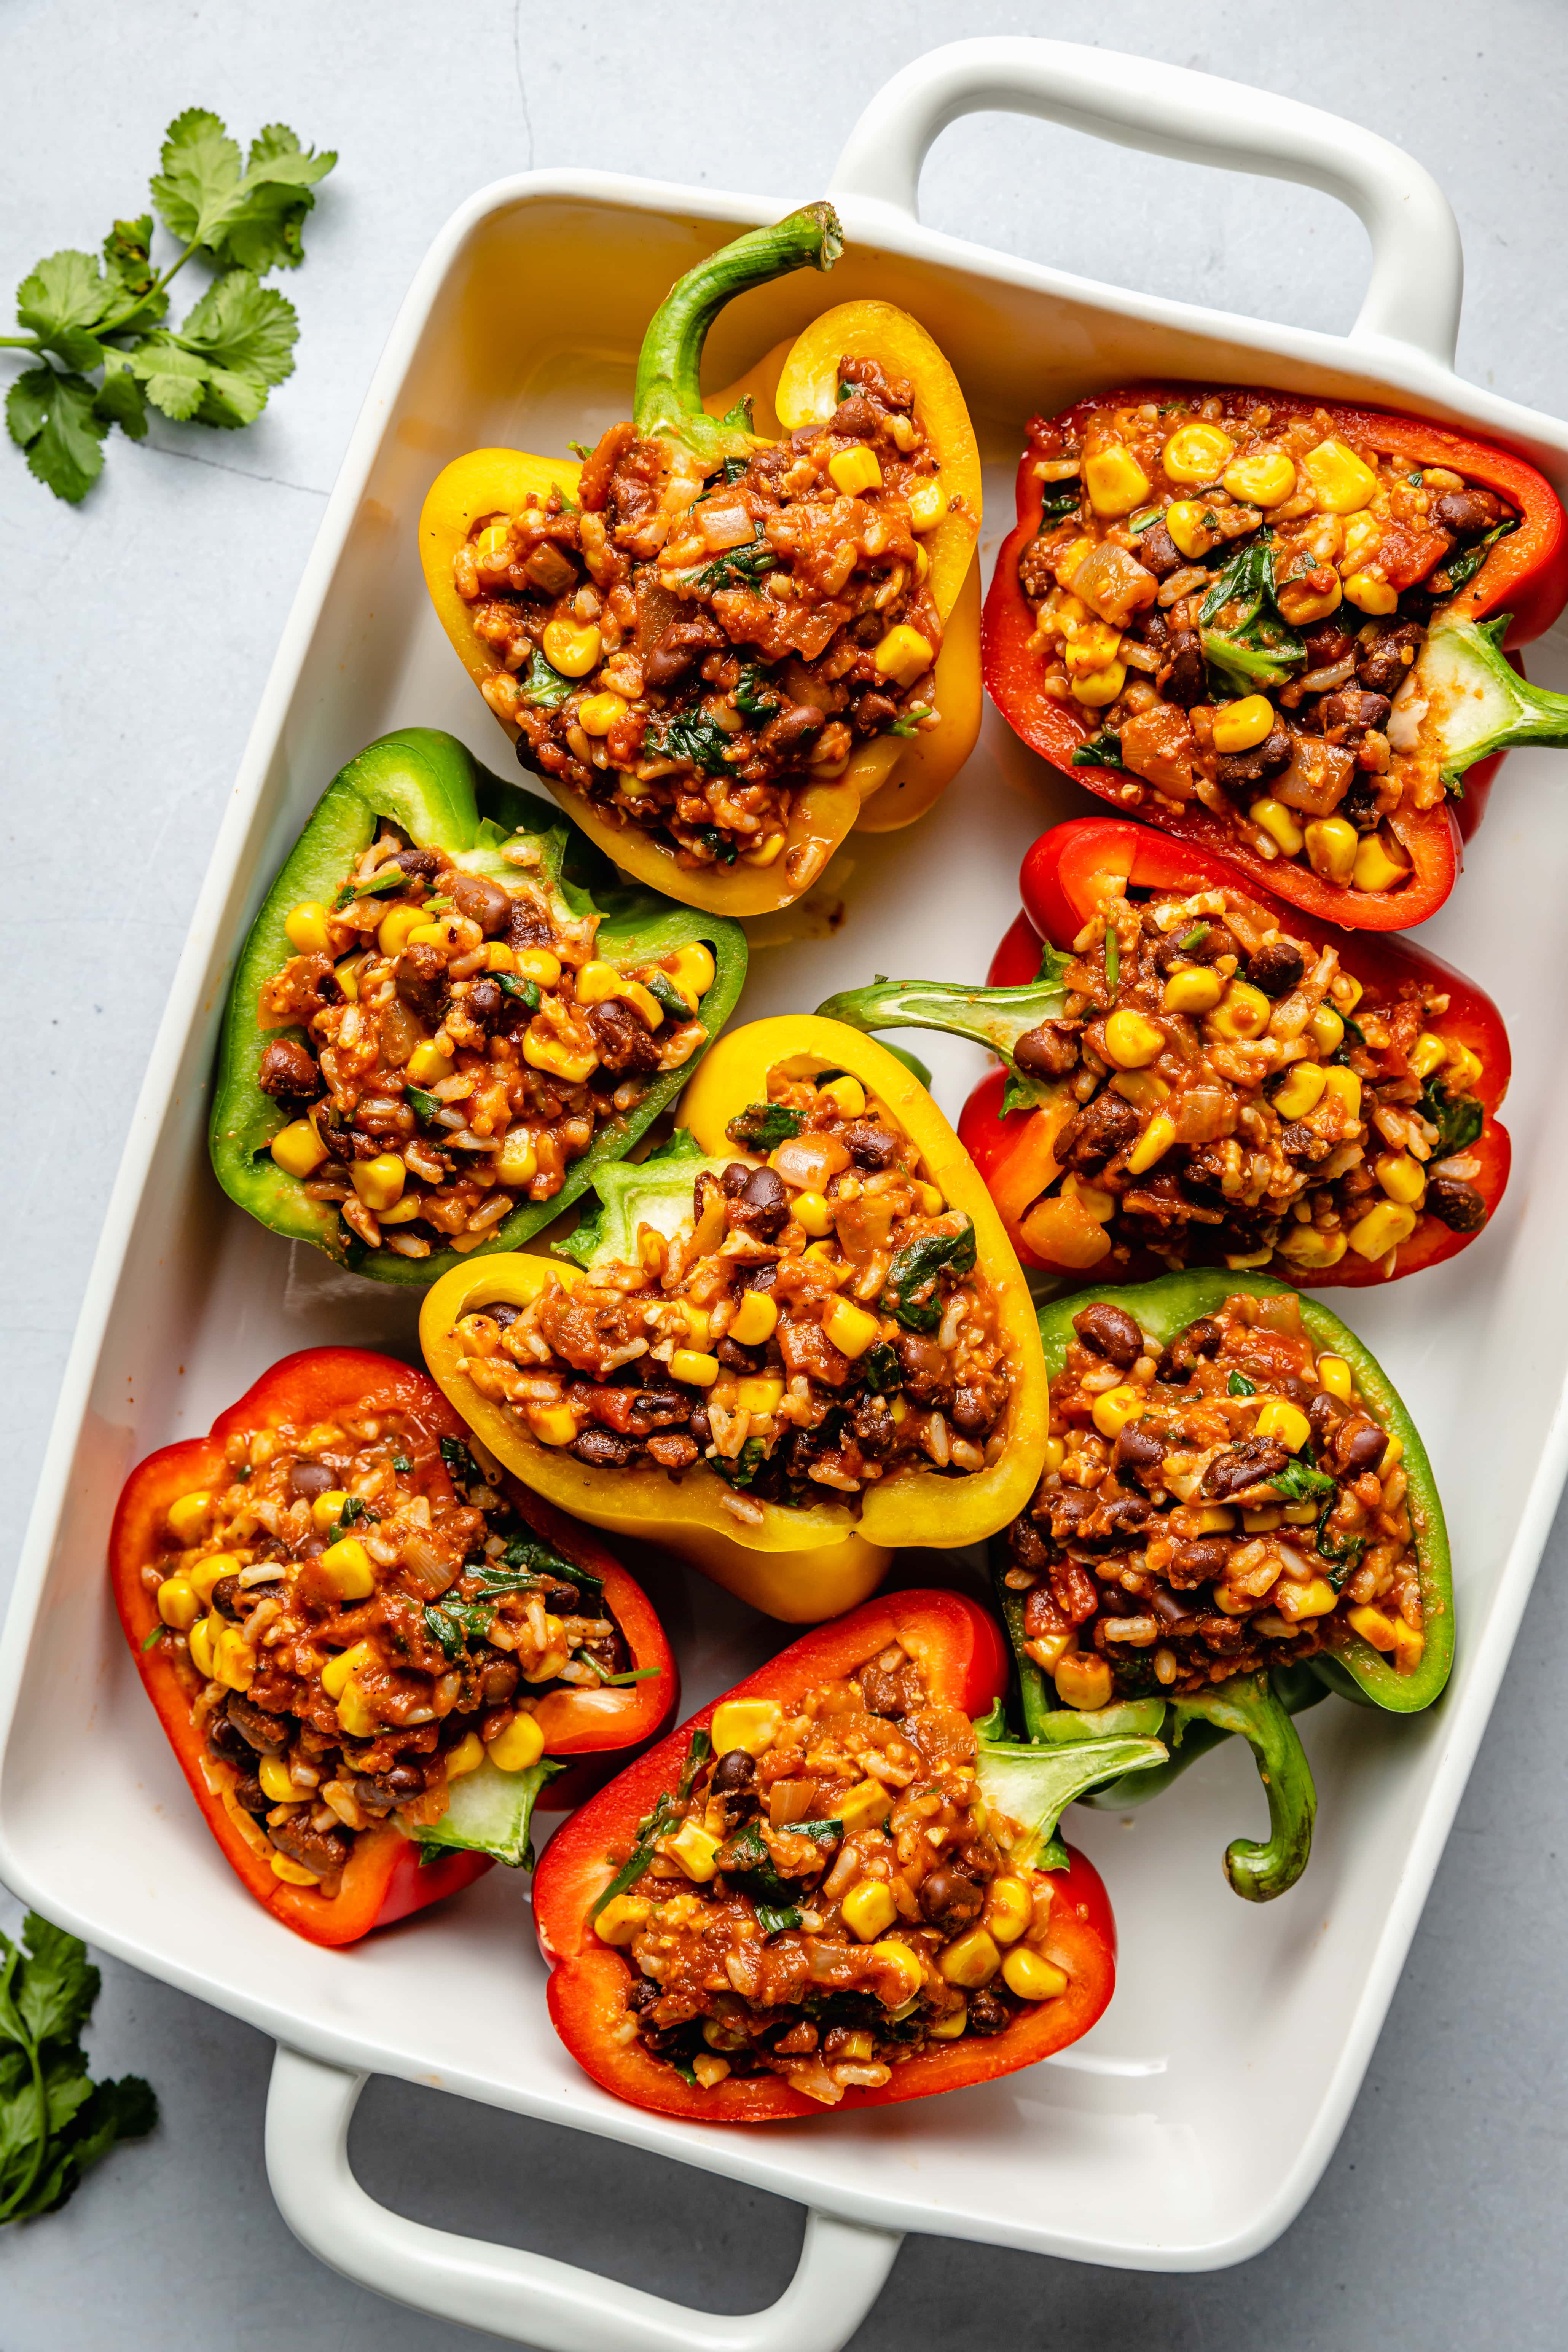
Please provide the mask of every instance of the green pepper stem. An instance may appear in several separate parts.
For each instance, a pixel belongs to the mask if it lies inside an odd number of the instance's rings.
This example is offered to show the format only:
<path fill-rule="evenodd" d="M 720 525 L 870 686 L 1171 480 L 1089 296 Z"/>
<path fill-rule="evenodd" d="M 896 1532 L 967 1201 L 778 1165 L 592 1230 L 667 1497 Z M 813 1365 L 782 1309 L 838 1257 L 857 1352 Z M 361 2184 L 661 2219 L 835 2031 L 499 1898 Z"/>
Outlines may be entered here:
<path fill-rule="evenodd" d="M 1048 1083 L 1034 1080 L 1017 1071 L 1014 1052 L 1021 1037 L 1045 1022 L 1064 1017 L 1065 992 L 1053 971 L 1024 987 L 990 989 L 951 982 L 879 981 L 872 986 L 830 997 L 817 1007 L 817 1013 L 867 1032 L 924 1027 L 980 1043 L 1003 1060 L 1017 1085 L 1026 1087 L 1037 1103 L 1045 1101 L 1054 1090 Z M 1053 950 L 1046 950 L 1046 962 L 1053 963 Z"/>
<path fill-rule="evenodd" d="M 774 226 L 751 232 L 710 255 L 676 284 L 649 323 L 641 347 L 636 382 L 634 418 L 639 436 L 679 440 L 711 470 L 727 456 L 746 456 L 756 444 L 748 422 L 734 412 L 722 420 L 707 415 L 702 407 L 700 367 L 705 340 L 721 309 L 738 295 L 805 266 L 830 270 L 843 249 L 842 231 L 833 205 L 821 201 L 803 208 Z"/>
<path fill-rule="evenodd" d="M 1316 1807 L 1315 1786 L 1306 1755 L 1289 1712 L 1264 1673 L 1240 1675 L 1176 1702 L 1170 1729 L 1171 1744 L 1178 1749 L 1190 1727 L 1242 1737 L 1252 1748 L 1269 1809 L 1269 1835 L 1263 1843 L 1237 1838 L 1226 1850 L 1224 1869 L 1234 1892 L 1254 1903 L 1270 1900 L 1287 1890 L 1301 1874 L 1310 1855 Z"/>
<path fill-rule="evenodd" d="M 1428 637 L 1415 672 L 1414 693 L 1426 698 L 1441 753 L 1442 772 L 1454 781 L 1477 761 L 1512 747 L 1568 748 L 1568 696 L 1530 684 L 1511 667 L 1500 647 L 1510 616 L 1503 614 L 1481 624 L 1452 619 L 1439 624 Z"/>

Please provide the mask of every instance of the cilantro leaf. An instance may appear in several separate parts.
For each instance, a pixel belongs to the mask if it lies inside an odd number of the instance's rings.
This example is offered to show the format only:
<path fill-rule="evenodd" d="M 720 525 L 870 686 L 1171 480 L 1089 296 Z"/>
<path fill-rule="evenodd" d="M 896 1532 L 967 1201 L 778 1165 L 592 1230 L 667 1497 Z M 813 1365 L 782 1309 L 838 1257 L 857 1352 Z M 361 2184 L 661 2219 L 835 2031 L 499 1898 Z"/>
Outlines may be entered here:
<path fill-rule="evenodd" d="M 118 425 L 130 438 L 142 439 L 148 432 L 144 391 L 125 353 L 110 349 L 104 350 L 104 379 L 93 403 L 94 414 L 109 425 Z"/>
<path fill-rule="evenodd" d="M 240 151 L 216 113 L 191 108 L 170 125 L 162 152 L 162 169 L 151 184 L 154 202 L 168 231 L 192 247 L 204 249 L 216 265 L 263 271 L 280 265 L 293 267 L 303 257 L 300 226 L 314 202 L 310 188 L 335 166 L 336 153 L 315 155 L 302 152 L 294 134 L 283 125 L 268 125 L 252 144 L 247 168 L 242 170 Z"/>
<path fill-rule="evenodd" d="M 99 324 L 116 296 L 117 287 L 105 281 L 97 257 L 76 249 L 64 249 L 41 260 L 16 289 L 17 323 L 71 369 L 89 369 L 101 363 L 102 347 L 89 330 Z"/>
<path fill-rule="evenodd" d="M 802 1115 L 784 1103 L 752 1104 L 731 1118 L 725 1129 L 726 1138 L 739 1148 L 765 1153 L 801 1133 Z"/>
<path fill-rule="evenodd" d="M 30 472 L 58 496 L 70 503 L 79 502 L 103 468 L 102 443 L 110 424 L 96 413 L 94 388 L 79 373 L 58 372 L 46 365 L 28 370 L 12 384 L 6 402 L 7 428 L 14 442 L 26 452 Z"/>
<path fill-rule="evenodd" d="M 976 1262 L 975 1233 L 971 1220 L 965 1215 L 960 1230 L 926 1236 L 905 1244 L 894 1254 L 879 1303 L 907 1329 L 922 1332 L 934 1331 L 942 1320 L 943 1307 L 938 1279 L 944 1270 L 958 1277 L 973 1269 Z"/>

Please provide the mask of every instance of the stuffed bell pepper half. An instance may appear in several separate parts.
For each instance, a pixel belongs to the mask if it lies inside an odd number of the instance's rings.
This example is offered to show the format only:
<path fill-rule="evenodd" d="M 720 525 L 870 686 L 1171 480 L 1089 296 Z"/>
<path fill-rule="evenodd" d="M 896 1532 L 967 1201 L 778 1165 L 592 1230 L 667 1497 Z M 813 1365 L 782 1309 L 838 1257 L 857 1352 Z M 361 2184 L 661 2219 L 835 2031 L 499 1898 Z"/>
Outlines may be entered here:
<path fill-rule="evenodd" d="M 286 1239 L 307 1241 L 366 1277 L 423 1286 L 476 1251 L 512 1249 L 552 1220 L 637 1142 L 684 1082 L 735 1004 L 746 974 L 746 942 L 739 926 L 630 887 L 548 803 L 486 773 L 452 736 L 410 728 L 380 739 L 346 765 L 321 798 L 256 919 L 239 958 L 226 1013 L 210 1133 L 212 1160 L 222 1186 L 243 1209 Z"/>
<path fill-rule="evenodd" d="M 556 1775 L 545 1804 L 572 1802 L 602 1777 L 582 1762 L 652 1738 L 674 1713 L 679 1688 L 670 1646 L 641 1588 L 596 1542 L 474 1452 L 467 1431 L 427 1376 L 392 1359 L 352 1348 L 316 1348 L 280 1360 L 215 1423 L 209 1436 L 165 1446 L 132 1473 L 112 1521 L 110 1570 L 116 1605 L 149 1696 L 209 1829 L 244 1885 L 286 1925 L 320 1945 L 343 1946 L 461 1887 L 496 1861 L 528 1865 L 531 1811 Z"/>
<path fill-rule="evenodd" d="M 986 1044 L 1005 1064 L 970 1096 L 958 1130 L 986 1181 L 1024 1265 L 1062 1276 L 1138 1278 L 1185 1263 L 1265 1269 L 1315 1287 L 1377 1283 L 1439 1264 L 1468 1244 L 1496 1209 L 1510 1173 L 1510 1137 L 1496 1117 L 1510 1076 L 1509 1043 L 1496 1005 L 1475 983 L 1406 940 L 1351 934 L 1273 898 L 1220 859 L 1169 836 L 1108 817 L 1055 826 L 1025 856 L 1024 912 L 1002 943 L 985 988 L 944 982 L 886 982 L 829 1000 L 823 1013 L 872 1028 L 932 1026 Z"/>
<path fill-rule="evenodd" d="M 1016 1659 L 1024 1743 L 1071 1754 L 1079 1743 L 1142 1737 L 1168 1743 L 1170 1761 L 1082 1792 L 1089 1802 L 1122 1808 L 1143 1802 L 1220 1739 L 1237 1734 L 1252 1746 L 1270 1810 L 1268 1839 L 1235 1841 L 1224 1858 L 1230 1885 L 1247 1900 L 1268 1900 L 1296 1882 L 1310 1855 L 1316 1801 L 1311 1772 L 1291 1717 L 1332 1691 L 1402 1716 L 1428 1707 L 1444 1689 L 1453 1660 L 1454 1607 L 1447 1531 L 1431 1465 L 1409 1415 L 1376 1360 L 1328 1308 L 1266 1278 L 1196 1269 L 1134 1286 L 1079 1294 L 1041 1308 L 1040 1326 L 1051 1385 L 1045 1473 L 1029 1506 L 994 1549 L 997 1590 Z"/>
<path fill-rule="evenodd" d="M 570 2054 L 603 2088 L 637 2106 L 692 2122 L 745 2125 L 907 2100 L 1002 2077 L 1077 2041 L 1102 2013 L 1114 1989 L 1114 1930 L 1104 1890 L 1090 1864 L 1043 1831 L 1031 1758 L 1000 1795 L 994 1790 L 973 1719 L 990 1714 L 1007 1680 L 1005 1653 L 992 1618 L 949 1591 L 910 1591 L 876 1601 L 803 1638 L 649 1752 L 554 1834 L 533 1884 L 534 1921 L 551 1972 L 549 2012 Z M 1157 1742 L 1124 1741 L 1130 1764 L 1163 1757 Z M 1009 1796 L 1033 1819 L 1009 1813 Z"/>
<path fill-rule="evenodd" d="M 598 1208 L 560 1248 L 566 1255 L 494 1257 L 446 1275 L 426 1298 L 420 1335 L 429 1370 L 487 1448 L 534 1490 L 589 1524 L 668 1548 L 775 1618 L 805 1622 L 840 1614 L 875 1590 L 896 1546 L 958 1547 L 984 1538 L 1022 1508 L 1040 1473 L 1045 1387 L 1037 1332 L 1025 1279 L 984 1184 L 925 1089 L 886 1048 L 845 1025 L 804 1015 L 755 1023 L 721 1040 L 685 1094 L 675 1135 L 647 1159 L 603 1171 Z"/>
<path fill-rule="evenodd" d="M 1503 652 L 1550 627 L 1568 593 L 1568 527 L 1547 479 L 1521 457 L 1430 423 L 1268 391 L 1173 384 L 1106 393 L 1030 425 L 1017 479 L 1018 523 L 999 554 L 983 625 L 986 687 L 1022 740 L 1103 798 L 1209 852 L 1308 913 L 1352 929 L 1402 929 L 1425 919 L 1447 898 L 1501 753 L 1512 745 L 1568 745 L 1568 698 L 1529 686 Z"/>
<path fill-rule="evenodd" d="M 979 727 L 978 579 L 972 566 L 982 511 L 978 449 L 956 376 L 923 327 L 890 304 L 864 299 L 832 308 L 727 392 L 703 402 L 699 377 L 706 336 L 724 305 L 745 291 L 803 268 L 830 268 L 842 248 L 837 215 L 821 203 L 724 247 L 679 280 L 648 325 L 637 367 L 633 417 L 612 425 L 581 464 L 498 448 L 473 452 L 450 464 L 430 489 L 419 527 L 426 582 L 445 629 L 493 712 L 571 816 L 619 866 L 686 903 L 740 917 L 787 906 L 812 885 L 853 824 L 890 830 L 922 813 L 968 756 Z"/>

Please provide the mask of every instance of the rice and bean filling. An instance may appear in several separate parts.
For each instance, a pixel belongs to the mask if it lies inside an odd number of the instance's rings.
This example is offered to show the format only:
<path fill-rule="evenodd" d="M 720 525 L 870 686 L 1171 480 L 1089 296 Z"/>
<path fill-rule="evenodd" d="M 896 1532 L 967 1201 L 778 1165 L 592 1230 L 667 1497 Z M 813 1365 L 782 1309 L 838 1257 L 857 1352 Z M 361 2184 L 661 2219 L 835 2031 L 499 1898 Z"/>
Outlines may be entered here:
<path fill-rule="evenodd" d="M 570 1288 L 557 1277 L 528 1306 L 490 1304 L 459 1321 L 460 1369 L 485 1397 L 516 1411 L 533 1437 L 597 1468 L 652 1465 L 676 1476 L 695 1468 L 724 1480 L 723 1507 L 742 1523 L 761 1523 L 763 1503 L 856 1499 L 879 1480 L 914 1466 L 959 1477 L 985 1469 L 1002 1455 L 1010 1374 L 991 1289 L 976 1265 L 973 1226 L 922 1173 L 919 1152 L 852 1076 L 794 1077 L 782 1068 L 769 1073 L 767 1103 L 750 1106 L 730 1125 L 730 1139 L 752 1155 L 695 1177 L 691 1213 L 671 1236 L 641 1223 L 637 1263 L 596 1260 L 585 1282 Z"/>
<path fill-rule="evenodd" d="M 976 1786 L 974 1728 L 962 1712 L 931 1696 L 915 1657 L 896 1643 L 848 1676 L 822 1682 L 797 1701 L 732 1700 L 717 1707 L 710 1738 L 698 1735 L 679 1790 L 662 1801 L 596 1911 L 595 1932 L 633 1964 L 625 2034 L 705 2090 L 731 2076 L 771 2075 L 828 2107 L 853 2089 L 881 2089 L 904 2060 L 965 2036 L 994 2036 L 1068 1990 L 1071 1976 L 1053 1945 L 1051 1878 L 1009 1858 L 1018 1828 L 984 1803 Z"/>
<path fill-rule="evenodd" d="M 514 513 L 479 520 L 455 561 L 455 583 L 497 664 L 481 688 L 498 716 L 522 730 L 517 751 L 524 763 L 587 798 L 598 814 L 659 837 L 689 869 L 736 863 L 766 867 L 785 855 L 794 793 L 842 773 L 856 745 L 888 732 L 912 736 L 937 724 L 932 672 L 943 636 L 921 541 L 951 506 L 908 383 L 889 378 L 875 360 L 844 359 L 836 415 L 703 474 L 695 459 L 625 423 L 610 427 L 583 466 L 579 508 L 554 489 Z M 812 879 L 824 854 L 808 843 L 787 852 L 785 870 L 797 888 Z"/>
<path fill-rule="evenodd" d="M 1112 795 L 1125 808 L 1204 806 L 1264 860 L 1289 859 L 1348 889 L 1392 891 L 1407 880 L 1411 865 L 1388 820 L 1435 807 L 1445 796 L 1441 747 L 1411 674 L 1435 613 L 1478 572 L 1490 545 L 1521 519 L 1500 498 L 1452 470 L 1383 455 L 1328 413 L 1277 415 L 1253 394 L 1237 392 L 1095 412 L 1085 427 L 1036 426 L 1045 509 L 1039 534 L 1020 559 L 1019 583 L 1035 610 L 1044 690 L 1101 721 L 1078 760 L 1124 772 Z"/>
<path fill-rule="evenodd" d="M 1472 1146 L 1482 1127 L 1479 1056 L 1443 1027 L 1451 999 L 1429 981 L 1408 980 L 1373 996 L 1341 965 L 1337 950 L 1292 936 L 1242 890 L 1227 887 L 1108 902 L 1074 940 L 1063 1016 L 1026 1034 L 1015 1049 L 1018 1067 L 1032 1078 L 1066 1083 L 1077 1106 L 1053 1148 L 1061 1176 L 1021 1220 L 1026 1240 L 1055 1263 L 1086 1266 L 1150 1251 L 1171 1265 L 1219 1261 L 1237 1270 L 1281 1259 L 1286 1272 L 1306 1279 L 1351 1255 L 1394 1273 L 1398 1251 L 1426 1216 L 1462 1234 L 1478 1231 L 1487 1215 Z"/>
<path fill-rule="evenodd" d="M 554 1688 L 595 1688 L 628 1675 L 630 1657 L 596 1580 L 542 1544 L 460 1442 L 434 1439 L 404 1412 L 347 1412 L 304 1426 L 288 1423 L 228 1437 L 226 1486 L 183 1494 L 170 1507 L 157 1559 L 142 1571 L 206 1744 L 202 1769 L 238 1830 L 281 1879 L 335 1897 L 357 1836 L 389 1821 L 411 1835 L 446 1815 L 451 1783 L 489 1759 L 508 1773 L 530 1769 L 545 1750 L 536 1704 Z"/>
<path fill-rule="evenodd" d="M 332 905 L 305 900 L 285 919 L 294 955 L 261 990 L 261 1027 L 300 1026 L 306 1040 L 274 1039 L 260 1055 L 258 1086 L 294 1116 L 271 1143 L 271 1158 L 315 1200 L 331 1204 L 361 1244 L 412 1259 L 479 1247 L 520 1202 L 548 1201 L 561 1191 L 570 1164 L 628 1118 L 660 1076 L 683 1068 L 707 1042 L 700 1003 L 715 975 L 713 955 L 700 941 L 625 971 L 595 953 L 598 915 L 574 916 L 541 876 L 539 845 L 521 835 L 499 854 L 515 871 L 506 881 L 464 870 L 442 851 L 413 846 L 387 825 L 346 877 Z"/>
<path fill-rule="evenodd" d="M 1236 1674 L 1305 1659 L 1352 1630 L 1405 1674 L 1419 1665 L 1425 1643 L 1423 1602 L 1401 1442 L 1378 1423 L 1344 1358 L 1314 1351 L 1294 1296 L 1254 1297 L 1239 1292 L 1161 1345 L 1122 1307 L 1099 1300 L 1077 1314 L 1063 1368 L 1051 1383 L 1047 1467 L 1028 1510 L 1011 1526 L 1006 1585 L 1025 1594 L 1025 1643 L 1066 1705 L 1094 1710 L 1114 1698 L 1190 1692 Z"/>

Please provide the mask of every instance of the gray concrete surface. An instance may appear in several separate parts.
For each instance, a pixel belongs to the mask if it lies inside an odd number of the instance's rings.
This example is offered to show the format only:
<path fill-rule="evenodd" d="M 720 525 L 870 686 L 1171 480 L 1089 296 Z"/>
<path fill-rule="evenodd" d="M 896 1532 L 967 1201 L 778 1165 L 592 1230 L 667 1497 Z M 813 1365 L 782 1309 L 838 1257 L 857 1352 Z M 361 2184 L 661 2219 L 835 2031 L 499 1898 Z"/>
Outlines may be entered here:
<path fill-rule="evenodd" d="M 475 184 L 516 167 L 584 163 L 801 197 L 817 193 L 859 105 L 905 58 L 965 32 L 1023 31 L 1095 40 L 1252 81 L 1360 117 L 1415 153 L 1441 178 L 1459 213 L 1471 272 L 1459 363 L 1468 375 L 1561 414 L 1566 404 L 1561 309 L 1568 23 L 1557 0 L 1407 0 L 1270 11 L 1228 0 L 1128 0 L 1096 11 L 914 0 L 889 14 L 805 1 L 763 15 L 702 0 L 547 7 L 494 0 L 338 0 L 331 5 L 8 0 L 0 16 L 7 132 L 0 165 L 0 279 L 141 208 L 163 123 L 190 103 L 215 106 L 243 136 L 279 117 L 343 158 L 309 230 L 310 265 L 286 286 L 303 320 L 299 368 L 258 427 L 232 437 L 155 425 L 150 445 L 113 444 L 103 487 L 77 512 L 53 502 L 0 446 L 8 1010 L 14 1107 L 5 1168 L 8 1256 L 0 1417 L 7 1490 L 7 1573 L 129 1113 L 207 852 L 284 615 L 375 357 L 409 276 L 447 214 Z M 1162 2352 L 1428 2352 L 1495 2335 L 1523 2351 L 1563 2343 L 1566 1895 L 1561 1867 L 1566 1524 L 1558 1525 L 1507 1685 L 1359 2105 L 1319 2193 L 1282 2242 L 1243 2269 L 1198 2280 L 1129 2276 L 931 2241 L 910 2242 L 856 2350 L 1160 2347 Z M 290 2241 L 270 2205 L 260 2155 L 268 2047 L 250 2031 L 111 1964 L 91 2043 L 100 2070 L 146 2072 L 164 2101 L 158 2137 L 110 2161 L 63 2215 L 0 2235 L 0 2346 L 6 2352 L 240 2351 L 460 2352 L 467 2332 L 393 2308 L 322 2271 Z M 926 174 L 926 216 L 960 233 L 1121 282 L 1328 328 L 1348 324 L 1359 299 L 1365 245 L 1355 221 L 1320 196 L 1119 154 L 1037 125 L 987 118 L 947 133 Z M 413 2217 L 574 2257 L 682 2299 L 740 2311 L 779 2292 L 799 2241 L 794 2208 L 634 2154 L 384 2083 L 366 2095 L 353 2152 L 366 2187 Z"/>

